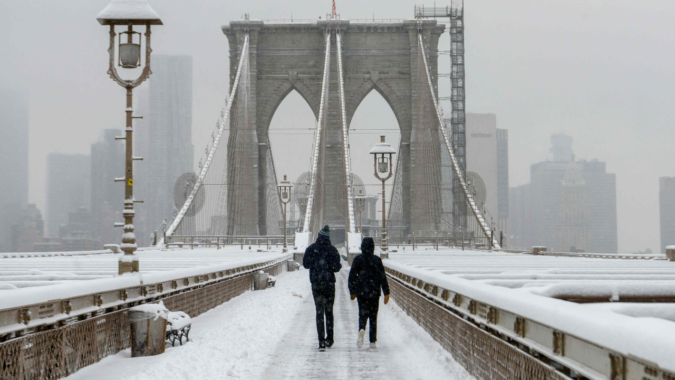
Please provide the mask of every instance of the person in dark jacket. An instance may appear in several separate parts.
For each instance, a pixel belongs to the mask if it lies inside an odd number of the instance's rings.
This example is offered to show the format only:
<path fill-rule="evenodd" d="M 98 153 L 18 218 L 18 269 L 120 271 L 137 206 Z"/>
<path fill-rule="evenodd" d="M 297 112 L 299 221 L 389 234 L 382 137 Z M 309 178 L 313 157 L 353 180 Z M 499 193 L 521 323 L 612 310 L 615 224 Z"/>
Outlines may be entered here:
<path fill-rule="evenodd" d="M 369 320 L 370 326 L 370 348 L 377 348 L 376 344 L 377 338 L 377 317 L 379 306 L 380 293 L 384 293 L 384 302 L 386 305 L 389 301 L 389 288 L 382 261 L 379 257 L 374 255 L 374 243 L 372 238 L 367 237 L 363 239 L 361 247 L 362 254 L 355 257 L 353 261 L 349 275 L 348 285 L 351 297 L 351 300 L 358 299 L 359 313 L 359 333 L 357 343 L 357 347 L 362 348 L 364 341 L 366 324 Z"/>
<path fill-rule="evenodd" d="M 334 343 L 333 329 L 334 323 L 333 308 L 335 297 L 335 285 L 336 279 L 334 273 L 339 272 L 342 267 L 337 249 L 331 245 L 329 225 L 325 225 L 318 235 L 316 242 L 308 247 L 305 252 L 302 265 L 310 271 L 310 280 L 312 287 L 312 292 L 316 309 L 316 320 L 319 343 L 319 350 L 324 351 L 326 347 L 332 347 Z M 324 315 L 325 317 L 325 329 L 324 326 Z"/>

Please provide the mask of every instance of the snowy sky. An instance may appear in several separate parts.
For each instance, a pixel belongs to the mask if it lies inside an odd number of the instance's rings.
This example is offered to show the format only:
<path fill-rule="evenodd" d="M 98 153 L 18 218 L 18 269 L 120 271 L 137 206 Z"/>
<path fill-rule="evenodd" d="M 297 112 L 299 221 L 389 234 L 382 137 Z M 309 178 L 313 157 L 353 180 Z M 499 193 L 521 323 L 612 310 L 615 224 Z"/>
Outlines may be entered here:
<path fill-rule="evenodd" d="M 675 83 L 675 27 L 675 2 L 668 0 L 635 1 L 631 0 L 466 0 L 468 111 L 497 113 L 498 127 L 509 129 L 511 186 L 529 182 L 529 164 L 548 158 L 549 136 L 562 131 L 574 137 L 575 155 L 580 159 L 597 158 L 607 162 L 609 171 L 617 173 L 619 251 L 659 249 L 658 177 L 675 175 L 671 146 L 675 133 L 674 93 Z M 87 153 L 102 129 L 124 126 L 124 91 L 107 77 L 107 30 L 94 19 L 110 0 L 26 0 L 0 2 L 0 85 L 13 87 L 26 92 L 30 100 L 30 200 L 44 210 L 46 156 L 49 152 Z M 286 1 L 252 0 L 245 1 L 157 0 L 150 2 L 166 24 L 153 30 L 154 53 L 188 54 L 194 57 L 193 140 L 196 152 L 202 153 L 227 91 L 228 43 L 219 26 L 248 13 L 255 19 L 303 18 L 313 20 L 330 12 L 330 0 L 304 0 Z M 412 18 L 415 1 L 399 0 L 337 1 L 342 18 Z M 352 128 L 397 129 L 395 117 L 381 97 L 372 93 L 354 118 Z M 293 94 L 281 106 L 271 131 L 297 127 L 294 123 L 313 123 L 309 109 Z M 281 136 L 272 136 L 280 173 L 294 178 L 302 171 L 293 158 L 281 159 L 286 141 L 311 141 L 311 135 Z M 370 131 L 359 144 L 351 143 L 356 173 L 366 180 L 372 175 L 371 162 L 362 152 L 375 142 L 380 131 Z M 292 126 L 283 117 L 297 111 L 298 106 L 307 116 L 297 116 Z M 302 157 L 309 157 L 309 147 L 291 149 Z M 390 141 L 397 143 L 398 136 L 392 131 Z M 307 166 L 308 158 L 301 158 L 301 166 Z"/>

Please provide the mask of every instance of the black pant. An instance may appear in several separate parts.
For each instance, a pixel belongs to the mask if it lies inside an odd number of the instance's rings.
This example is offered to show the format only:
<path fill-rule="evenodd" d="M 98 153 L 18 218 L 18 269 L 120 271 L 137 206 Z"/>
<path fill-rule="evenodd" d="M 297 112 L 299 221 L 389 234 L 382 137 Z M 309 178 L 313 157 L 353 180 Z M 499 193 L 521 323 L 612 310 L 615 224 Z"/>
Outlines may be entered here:
<path fill-rule="evenodd" d="M 312 292 L 315 304 L 316 312 L 316 320 L 319 342 L 333 342 L 334 324 L 333 307 L 335 299 L 335 285 L 331 283 L 327 284 L 317 285 L 312 284 Z M 324 326 L 324 314 L 325 316 L 325 329 Z"/>
<path fill-rule="evenodd" d="M 374 299 L 358 298 L 359 312 L 359 330 L 365 330 L 366 324 L 369 319 L 370 323 L 370 342 L 373 343 L 377 341 L 377 317 L 379 306 L 379 297 Z"/>

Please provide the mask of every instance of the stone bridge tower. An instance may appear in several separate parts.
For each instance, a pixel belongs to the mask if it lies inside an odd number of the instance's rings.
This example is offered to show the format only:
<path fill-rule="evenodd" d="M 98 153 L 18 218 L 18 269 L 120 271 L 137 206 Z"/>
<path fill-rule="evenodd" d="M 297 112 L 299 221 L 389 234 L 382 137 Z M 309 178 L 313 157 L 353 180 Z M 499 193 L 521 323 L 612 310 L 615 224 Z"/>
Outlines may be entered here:
<path fill-rule="evenodd" d="M 343 37 L 343 57 L 346 110 L 349 123 L 361 101 L 373 90 L 380 93 L 392 109 L 399 124 L 401 135 L 400 151 L 402 170 L 403 219 L 412 231 L 429 230 L 439 222 L 441 205 L 440 190 L 440 170 L 428 156 L 439 155 L 438 124 L 432 116 L 433 109 L 421 104 L 417 87 L 426 80 L 418 52 L 418 30 L 422 32 L 429 56 L 434 85 L 437 86 L 437 45 L 444 28 L 434 20 L 414 20 L 386 23 L 356 23 L 345 20 L 319 20 L 309 23 L 270 23 L 253 21 L 233 21 L 221 28 L 229 40 L 230 62 L 237 62 L 244 33 L 249 32 L 249 54 L 251 89 L 248 101 L 248 125 L 237 124 L 239 129 L 247 129 L 236 138 L 230 137 L 230 146 L 237 145 L 233 155 L 246 156 L 241 170 L 249 171 L 239 178 L 251 179 L 247 202 L 256 206 L 240 220 L 239 234 L 264 234 L 265 219 L 266 157 L 269 145 L 268 130 L 276 109 L 291 91 L 296 90 L 306 101 L 317 117 L 319 109 L 325 40 L 325 33 L 340 29 Z M 338 191 L 345 183 L 344 177 L 337 72 L 337 59 L 335 37 L 333 37 L 331 57 L 325 144 L 325 158 L 320 176 L 324 191 L 324 221 L 332 226 L 344 226 L 346 217 L 346 191 Z M 236 64 L 230 64 L 230 85 L 236 72 Z M 337 231 L 336 242 L 340 242 L 343 235 Z M 429 142 L 436 148 L 428 149 Z"/>

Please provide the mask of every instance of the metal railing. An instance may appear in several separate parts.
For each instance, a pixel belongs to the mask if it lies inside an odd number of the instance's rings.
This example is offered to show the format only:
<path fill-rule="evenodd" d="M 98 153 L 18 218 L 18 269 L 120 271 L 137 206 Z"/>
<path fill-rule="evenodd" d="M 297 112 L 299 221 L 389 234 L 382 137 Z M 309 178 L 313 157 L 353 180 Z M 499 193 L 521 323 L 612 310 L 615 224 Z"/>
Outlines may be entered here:
<path fill-rule="evenodd" d="M 286 270 L 286 262 L 292 255 L 286 255 L 276 260 L 204 267 L 202 271 L 195 272 L 195 268 L 167 272 L 143 274 L 144 283 L 139 276 L 126 276 L 112 280 L 91 280 L 91 286 L 85 289 L 81 287 L 62 292 L 62 298 L 31 304 L 23 304 L 0 310 L 0 379 L 58 379 L 68 376 L 81 369 L 129 347 L 130 339 L 128 313 L 128 308 L 144 303 L 162 301 L 169 310 L 182 310 L 193 318 L 251 289 L 253 284 L 252 274 L 262 270 L 272 275 L 277 275 Z M 49 293 L 44 298 L 49 299 Z"/>
<path fill-rule="evenodd" d="M 647 357 L 640 357 L 604 346 L 600 343 L 519 314 L 504 306 L 504 302 L 499 306 L 495 305 L 499 297 L 484 300 L 466 295 L 470 288 L 454 289 L 419 270 L 385 260 L 385 270 L 389 278 L 392 297 L 395 302 L 460 362 L 469 373 L 481 380 L 500 378 L 545 379 L 599 379 L 618 380 L 675 379 L 674 373 L 660 367 Z M 485 367 L 484 363 L 495 363 Z M 479 289 L 475 294 L 482 294 Z"/>
<path fill-rule="evenodd" d="M 462 239 L 461 237 L 453 237 L 438 235 L 417 236 L 413 235 L 408 237 L 388 237 L 389 246 L 391 250 L 399 250 L 411 247 L 414 252 L 421 247 L 431 247 L 438 251 L 441 247 L 452 248 L 458 248 L 476 250 L 485 250 L 489 249 L 489 239 L 485 237 L 469 236 Z M 380 243 L 381 239 L 380 235 L 373 238 L 376 245 Z"/>
<path fill-rule="evenodd" d="M 180 236 L 174 235 L 172 236 L 167 236 L 165 244 L 167 247 L 188 248 L 192 249 L 197 248 L 213 248 L 220 249 L 229 246 L 240 246 L 240 248 L 256 246 L 260 247 L 264 246 L 268 249 L 283 246 L 284 239 L 284 235 L 254 236 L 214 236 L 208 235 Z M 293 246 L 295 240 L 294 236 L 289 235 L 286 239 L 287 245 Z"/>

